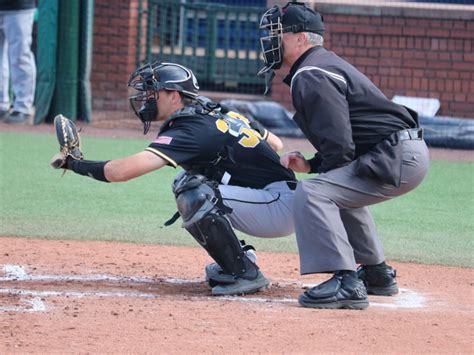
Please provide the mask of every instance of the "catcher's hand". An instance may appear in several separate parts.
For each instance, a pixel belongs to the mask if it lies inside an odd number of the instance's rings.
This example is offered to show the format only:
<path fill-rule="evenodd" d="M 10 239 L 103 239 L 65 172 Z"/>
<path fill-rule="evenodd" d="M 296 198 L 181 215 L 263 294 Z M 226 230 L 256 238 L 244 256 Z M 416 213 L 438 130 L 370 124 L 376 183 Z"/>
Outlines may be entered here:
<path fill-rule="evenodd" d="M 51 166 L 56 169 L 61 169 L 59 168 L 67 169 L 67 158 L 70 157 L 77 160 L 83 160 L 83 154 L 80 145 L 80 135 L 73 121 L 61 115 L 57 115 L 54 120 L 54 124 L 57 138 L 60 146 L 60 152 L 54 155 L 51 160 Z"/>

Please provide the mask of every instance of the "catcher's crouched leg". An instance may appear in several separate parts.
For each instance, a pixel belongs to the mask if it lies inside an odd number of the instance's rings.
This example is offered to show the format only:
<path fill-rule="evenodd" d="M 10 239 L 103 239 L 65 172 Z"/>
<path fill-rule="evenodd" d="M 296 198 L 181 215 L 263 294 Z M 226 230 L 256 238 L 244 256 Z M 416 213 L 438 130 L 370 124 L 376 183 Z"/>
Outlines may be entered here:
<path fill-rule="evenodd" d="M 247 257 L 228 220 L 223 216 L 224 212 L 220 208 L 218 193 L 212 184 L 202 176 L 185 174 L 179 177 L 173 185 L 173 190 L 176 196 L 178 210 L 183 220 L 183 226 L 217 263 L 224 273 L 217 273 L 215 278 L 209 281 L 213 286 L 212 295 L 229 295 L 253 293 L 269 286 L 270 282 L 264 276 L 256 264 Z"/>

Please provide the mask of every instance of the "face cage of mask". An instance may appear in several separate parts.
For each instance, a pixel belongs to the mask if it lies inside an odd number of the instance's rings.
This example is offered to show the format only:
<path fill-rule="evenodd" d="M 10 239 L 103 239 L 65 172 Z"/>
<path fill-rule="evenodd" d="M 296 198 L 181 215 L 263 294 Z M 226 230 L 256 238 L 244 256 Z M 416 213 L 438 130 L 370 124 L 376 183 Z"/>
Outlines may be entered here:
<path fill-rule="evenodd" d="M 129 97 L 129 100 L 131 108 L 135 114 L 142 122 L 144 126 L 144 134 L 147 134 L 150 128 L 152 121 L 156 121 L 158 118 L 158 113 L 157 102 L 159 98 L 158 92 L 154 90 L 146 90 L 138 93 L 138 94 Z"/>
<path fill-rule="evenodd" d="M 265 65 L 258 73 L 257 75 L 261 75 L 273 69 L 279 69 L 282 64 L 282 40 L 283 28 L 279 18 L 281 18 L 275 10 L 271 13 L 269 9 L 267 13 L 263 15 L 260 26 L 262 33 L 260 40 L 263 58 Z"/>

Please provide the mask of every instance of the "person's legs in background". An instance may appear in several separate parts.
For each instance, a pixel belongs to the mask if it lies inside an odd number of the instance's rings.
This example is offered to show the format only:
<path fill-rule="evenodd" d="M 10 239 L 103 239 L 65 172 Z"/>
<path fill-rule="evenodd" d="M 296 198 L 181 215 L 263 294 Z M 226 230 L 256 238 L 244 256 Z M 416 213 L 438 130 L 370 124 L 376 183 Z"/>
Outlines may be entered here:
<path fill-rule="evenodd" d="M 31 50 L 33 22 L 34 18 L 34 10 L 16 11 L 4 16 L 4 32 L 8 48 L 8 59 L 10 70 L 10 75 L 14 96 L 14 100 L 11 114 L 5 120 L 6 123 L 27 123 L 33 114 L 33 107 L 36 82 L 36 68 L 34 56 Z"/>
<path fill-rule="evenodd" d="M 9 90 L 9 69 L 8 58 L 7 54 L 8 46 L 6 42 L 5 31 L 4 29 L 5 25 L 5 15 L 0 13 L 0 120 L 2 120 L 8 115 L 11 104 L 10 105 Z"/>

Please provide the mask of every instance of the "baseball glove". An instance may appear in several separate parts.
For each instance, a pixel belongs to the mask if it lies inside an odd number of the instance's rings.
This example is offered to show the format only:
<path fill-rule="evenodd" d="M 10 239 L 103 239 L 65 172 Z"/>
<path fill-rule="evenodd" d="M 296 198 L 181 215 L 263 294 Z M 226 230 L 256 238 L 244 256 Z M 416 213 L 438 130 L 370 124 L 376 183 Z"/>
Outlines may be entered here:
<path fill-rule="evenodd" d="M 77 160 L 83 160 L 83 154 L 80 145 L 80 135 L 73 121 L 61 115 L 57 115 L 54 120 L 54 124 L 57 138 L 60 146 L 60 152 L 53 156 L 50 163 L 53 168 L 58 169 L 62 168 L 66 169 L 67 158 L 70 157 Z"/>

